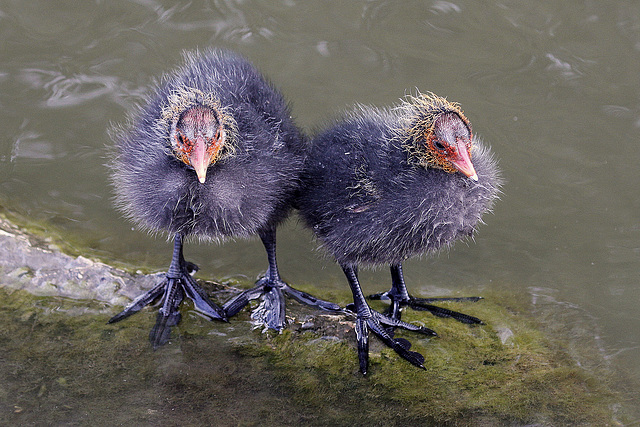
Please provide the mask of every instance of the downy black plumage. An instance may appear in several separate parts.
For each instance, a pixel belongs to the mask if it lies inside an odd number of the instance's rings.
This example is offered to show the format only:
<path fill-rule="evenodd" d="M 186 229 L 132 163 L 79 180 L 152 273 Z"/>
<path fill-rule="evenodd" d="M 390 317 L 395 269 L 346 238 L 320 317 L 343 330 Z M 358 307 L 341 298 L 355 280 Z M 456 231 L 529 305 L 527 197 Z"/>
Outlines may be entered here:
<path fill-rule="evenodd" d="M 193 300 L 196 308 L 209 318 L 224 320 L 235 314 L 251 300 L 265 295 L 259 318 L 270 328 L 281 329 L 285 324 L 283 291 L 305 303 L 329 310 L 339 310 L 337 305 L 321 301 L 291 288 L 280 279 L 275 256 L 276 227 L 290 213 L 292 197 L 298 187 L 304 152 L 302 135 L 293 122 L 287 105 L 280 93 L 244 58 L 230 51 L 208 50 L 202 53 L 185 53 L 183 65 L 162 78 L 145 102 L 132 116 L 127 128 L 115 132 L 114 157 L 110 164 L 117 204 L 124 214 L 141 228 L 153 232 L 162 232 L 174 237 L 174 251 L 172 261 L 164 281 L 135 300 L 109 322 L 116 322 L 136 312 L 159 297 L 163 300 L 150 339 L 155 348 L 169 340 L 170 328 L 181 320 L 178 308 L 185 296 Z M 265 277 L 259 280 L 254 288 L 235 297 L 221 308 L 209 300 L 191 276 L 198 267 L 185 261 L 181 251 L 185 237 L 219 241 L 229 238 L 245 238 L 256 234 L 260 236 L 267 251 L 269 267 Z"/>
<path fill-rule="evenodd" d="M 409 350 L 410 342 L 393 338 L 393 327 L 399 327 L 433 336 L 433 331 L 400 321 L 400 308 L 406 306 L 469 323 L 481 323 L 479 319 L 428 304 L 438 299 L 417 299 L 408 294 L 402 274 L 402 263 L 408 258 L 436 251 L 472 234 L 484 213 L 491 208 L 498 195 L 500 183 L 499 173 L 490 151 L 472 136 L 471 126 L 459 106 L 433 94 L 409 96 L 393 109 L 359 107 L 345 117 L 317 135 L 313 140 L 302 177 L 302 190 L 296 203 L 305 222 L 313 231 L 325 249 L 332 254 L 345 272 L 354 296 L 354 309 L 357 315 L 356 330 L 361 371 L 366 374 L 368 363 L 368 332 L 369 328 L 403 357 L 420 368 L 424 360 L 421 354 Z M 392 300 L 389 310 L 385 315 L 370 309 L 363 296 L 357 276 L 358 265 L 373 266 L 390 264 L 393 285 L 389 291 L 374 297 Z"/>

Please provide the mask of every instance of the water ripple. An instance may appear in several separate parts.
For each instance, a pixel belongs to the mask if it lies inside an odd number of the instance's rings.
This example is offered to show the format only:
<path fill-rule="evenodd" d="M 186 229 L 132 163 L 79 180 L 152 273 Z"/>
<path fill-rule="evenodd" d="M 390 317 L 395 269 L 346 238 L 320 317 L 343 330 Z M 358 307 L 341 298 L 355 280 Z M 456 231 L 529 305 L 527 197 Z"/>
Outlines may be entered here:
<path fill-rule="evenodd" d="M 57 153 L 52 142 L 43 139 L 42 135 L 33 131 L 25 130 L 24 132 L 17 136 L 13 144 L 10 160 L 14 163 L 18 158 L 22 158 L 36 160 L 54 160 L 58 158 L 64 157 L 65 153 Z"/>
<path fill-rule="evenodd" d="M 58 71 L 30 68 L 28 69 L 23 69 L 20 74 L 20 79 L 33 89 L 45 90 L 47 93 L 44 98 L 39 105 L 46 108 L 61 108 L 81 105 L 96 98 L 117 92 L 120 84 L 116 77 L 103 75 L 73 74 L 69 77 Z"/>

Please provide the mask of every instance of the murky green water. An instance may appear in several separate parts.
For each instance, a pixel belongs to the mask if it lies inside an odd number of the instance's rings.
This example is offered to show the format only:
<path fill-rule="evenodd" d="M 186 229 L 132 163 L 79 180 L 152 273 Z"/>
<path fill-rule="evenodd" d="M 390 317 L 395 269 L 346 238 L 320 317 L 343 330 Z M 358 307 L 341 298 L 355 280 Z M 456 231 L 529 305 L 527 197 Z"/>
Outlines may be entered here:
<path fill-rule="evenodd" d="M 405 265 L 406 277 L 414 293 L 443 295 L 462 289 L 484 291 L 508 289 L 524 300 L 549 303 L 579 312 L 563 332 L 579 329 L 597 341 L 603 360 L 619 373 L 619 388 L 630 391 L 623 404 L 640 421 L 640 308 L 640 187 L 637 182 L 640 148 L 640 6 L 634 0 L 606 2 L 554 1 L 523 2 L 419 1 L 296 2 L 297 1 L 197 1 L 181 3 L 146 1 L 40 2 L 0 1 L 0 203 L 9 209 L 57 228 L 86 253 L 159 270 L 168 265 L 172 245 L 131 229 L 111 206 L 104 164 L 104 146 L 111 144 L 106 131 L 111 123 L 122 122 L 128 108 L 138 102 L 152 80 L 179 62 L 181 50 L 214 45 L 234 49 L 246 55 L 280 87 L 292 104 L 298 123 L 310 131 L 354 103 L 389 105 L 414 88 L 430 90 L 461 103 L 475 130 L 496 152 L 507 181 L 502 198 L 474 240 L 434 259 L 414 260 Z M 279 234 L 279 258 L 282 273 L 289 282 L 338 289 L 347 288 L 341 271 L 318 253 L 309 233 L 292 220 Z M 185 254 L 201 266 L 201 277 L 246 277 L 248 283 L 267 267 L 259 241 L 240 241 L 221 246 L 189 245 Z M 368 292 L 386 290 L 389 274 L 382 270 L 363 274 L 363 284 Z"/>

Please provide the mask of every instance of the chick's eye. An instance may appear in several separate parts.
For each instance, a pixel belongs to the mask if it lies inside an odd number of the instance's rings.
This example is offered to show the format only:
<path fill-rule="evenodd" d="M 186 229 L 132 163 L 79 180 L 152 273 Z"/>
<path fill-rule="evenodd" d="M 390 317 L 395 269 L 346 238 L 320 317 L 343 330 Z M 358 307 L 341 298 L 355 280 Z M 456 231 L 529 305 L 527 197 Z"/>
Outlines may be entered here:
<path fill-rule="evenodd" d="M 186 136 L 181 132 L 179 132 L 176 136 L 177 141 L 178 145 L 179 148 L 187 152 L 190 152 L 193 147 L 191 142 L 187 136 Z"/>
<path fill-rule="evenodd" d="M 441 150 L 445 150 L 445 146 L 442 142 L 442 141 L 436 139 L 433 141 L 433 145 L 436 149 Z"/>

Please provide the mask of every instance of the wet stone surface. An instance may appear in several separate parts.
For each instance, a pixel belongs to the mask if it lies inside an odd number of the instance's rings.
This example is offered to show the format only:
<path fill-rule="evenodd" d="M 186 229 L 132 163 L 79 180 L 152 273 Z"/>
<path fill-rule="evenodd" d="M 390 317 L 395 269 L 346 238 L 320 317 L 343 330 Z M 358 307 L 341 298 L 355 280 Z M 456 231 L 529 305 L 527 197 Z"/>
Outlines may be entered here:
<path fill-rule="evenodd" d="M 162 278 L 162 274 L 148 275 L 133 275 L 81 256 L 76 257 L 64 254 L 47 240 L 26 234 L 5 219 L 0 218 L 0 245 L 2 252 L 0 259 L 0 273 L 3 277 L 2 286 L 23 290 L 41 296 L 53 296 L 95 300 L 114 305 L 123 305 Z"/>

